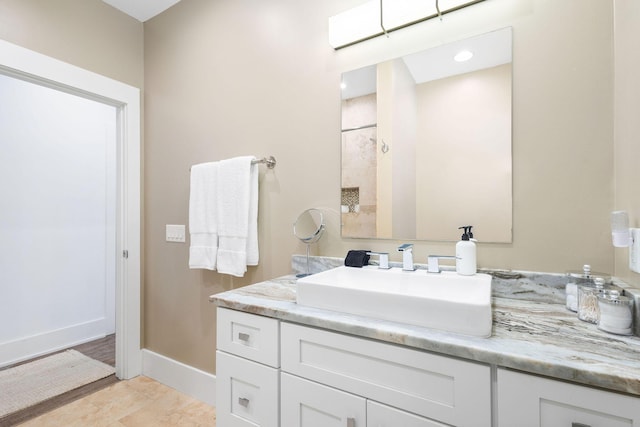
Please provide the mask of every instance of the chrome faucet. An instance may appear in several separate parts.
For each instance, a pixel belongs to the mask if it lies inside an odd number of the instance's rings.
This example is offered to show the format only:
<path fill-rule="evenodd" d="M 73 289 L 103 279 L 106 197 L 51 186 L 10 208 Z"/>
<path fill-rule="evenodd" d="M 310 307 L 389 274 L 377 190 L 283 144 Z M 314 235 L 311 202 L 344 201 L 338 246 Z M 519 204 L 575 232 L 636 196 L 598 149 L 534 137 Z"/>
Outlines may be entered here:
<path fill-rule="evenodd" d="M 367 252 L 367 255 L 373 256 L 377 255 L 379 259 L 378 268 L 381 269 L 390 269 L 389 262 L 389 256 L 388 252 Z"/>
<path fill-rule="evenodd" d="M 428 263 L 427 264 L 427 272 L 430 273 L 440 273 L 441 271 L 440 267 L 439 266 L 439 260 L 442 259 L 459 259 L 455 256 L 435 255 L 429 255 L 427 259 Z"/>
<path fill-rule="evenodd" d="M 398 251 L 403 252 L 403 271 L 414 271 L 415 267 L 413 263 L 413 254 L 412 252 L 413 248 L 413 244 L 406 243 L 398 246 Z"/>

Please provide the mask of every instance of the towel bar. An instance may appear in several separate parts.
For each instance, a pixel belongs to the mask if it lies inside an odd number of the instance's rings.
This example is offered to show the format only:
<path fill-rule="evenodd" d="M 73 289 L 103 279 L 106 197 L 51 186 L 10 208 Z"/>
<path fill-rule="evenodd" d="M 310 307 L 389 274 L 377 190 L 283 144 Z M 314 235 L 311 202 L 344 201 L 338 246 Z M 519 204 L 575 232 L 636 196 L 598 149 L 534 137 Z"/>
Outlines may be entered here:
<path fill-rule="evenodd" d="M 267 167 L 267 168 L 271 169 L 275 168 L 277 162 L 274 156 L 270 156 L 268 157 L 264 157 L 260 159 L 258 159 L 252 160 L 251 164 L 260 164 L 265 163 Z M 191 171 L 191 166 L 190 169 Z"/>
<path fill-rule="evenodd" d="M 252 160 L 251 164 L 255 164 L 266 163 L 267 168 L 272 169 L 276 166 L 276 161 L 275 157 L 271 156 L 267 157 L 269 158 L 265 157 L 261 159 Z"/>

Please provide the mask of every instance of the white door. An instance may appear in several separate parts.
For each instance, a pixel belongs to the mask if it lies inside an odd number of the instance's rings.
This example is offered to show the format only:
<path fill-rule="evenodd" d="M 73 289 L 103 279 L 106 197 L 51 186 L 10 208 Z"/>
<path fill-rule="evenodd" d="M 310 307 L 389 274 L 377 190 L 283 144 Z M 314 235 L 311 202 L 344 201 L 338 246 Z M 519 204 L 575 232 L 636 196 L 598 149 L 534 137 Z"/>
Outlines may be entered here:
<path fill-rule="evenodd" d="M 498 426 L 503 427 L 519 426 L 524 427 L 640 427 L 640 398 L 550 379 L 498 368 L 497 396 L 498 402 Z"/>
<path fill-rule="evenodd" d="M 0 366 L 13 363 L 115 333 L 116 227 L 116 177 L 117 111 L 116 107 L 0 73 L 0 237 L 0 344 Z"/>
<path fill-rule="evenodd" d="M 281 372 L 281 426 L 286 427 L 366 427 L 366 399 L 329 387 Z"/>
<path fill-rule="evenodd" d="M 447 427 L 447 425 L 425 418 L 385 405 L 371 401 L 367 401 L 367 427 Z"/>
<path fill-rule="evenodd" d="M 216 355 L 217 374 L 216 381 L 216 404 L 217 424 L 222 427 L 278 427 L 279 415 L 278 370 L 258 363 L 223 352 L 217 350 Z"/>

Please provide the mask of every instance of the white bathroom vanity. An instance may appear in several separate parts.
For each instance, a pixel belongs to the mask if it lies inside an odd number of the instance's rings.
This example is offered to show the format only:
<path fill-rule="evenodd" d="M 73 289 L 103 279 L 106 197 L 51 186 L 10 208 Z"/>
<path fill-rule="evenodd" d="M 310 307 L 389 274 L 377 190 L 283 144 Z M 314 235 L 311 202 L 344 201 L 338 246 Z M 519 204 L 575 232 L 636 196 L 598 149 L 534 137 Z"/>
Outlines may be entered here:
<path fill-rule="evenodd" d="M 636 337 L 621 337 L 604 333 L 592 325 L 580 321 L 560 303 L 493 297 L 493 329 L 491 338 L 473 337 L 350 314 L 296 305 L 296 281 L 293 275 L 210 296 L 217 307 L 217 426 L 222 427 L 252 426 L 275 427 L 418 427 L 451 426 L 488 427 L 529 427 L 640 426 L 640 340 Z"/>

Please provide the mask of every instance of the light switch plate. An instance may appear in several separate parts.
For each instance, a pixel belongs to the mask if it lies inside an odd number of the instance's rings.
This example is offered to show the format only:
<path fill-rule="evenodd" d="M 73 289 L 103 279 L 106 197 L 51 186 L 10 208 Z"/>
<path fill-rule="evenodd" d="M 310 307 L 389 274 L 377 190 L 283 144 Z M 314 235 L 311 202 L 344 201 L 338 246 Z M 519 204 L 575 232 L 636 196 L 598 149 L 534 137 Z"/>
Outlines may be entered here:
<path fill-rule="evenodd" d="M 166 224 L 166 242 L 175 242 L 180 243 L 185 242 L 185 233 L 186 235 L 185 225 L 170 225 Z"/>
<path fill-rule="evenodd" d="M 630 228 L 632 240 L 629 250 L 629 268 L 636 273 L 640 273 L 640 228 Z"/>

